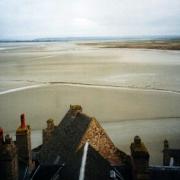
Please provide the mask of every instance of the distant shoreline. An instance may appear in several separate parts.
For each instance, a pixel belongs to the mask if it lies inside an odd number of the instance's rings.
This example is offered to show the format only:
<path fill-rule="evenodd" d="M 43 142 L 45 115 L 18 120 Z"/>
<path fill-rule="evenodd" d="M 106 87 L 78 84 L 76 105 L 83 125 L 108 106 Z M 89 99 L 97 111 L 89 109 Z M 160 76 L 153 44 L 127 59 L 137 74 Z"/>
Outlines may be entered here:
<path fill-rule="evenodd" d="M 0 44 L 3 43 L 54 43 L 73 42 L 76 44 L 81 46 L 82 45 L 95 47 L 100 48 L 121 48 L 140 49 L 148 49 L 167 50 L 180 50 L 180 37 L 174 38 L 149 38 L 97 38 L 93 37 L 95 38 L 51 38 L 46 38 L 30 40 L 0 40 Z"/>
<path fill-rule="evenodd" d="M 78 43 L 78 45 L 84 45 L 93 46 L 101 48 L 124 48 L 141 49 L 151 49 L 168 50 L 180 50 L 180 41 L 179 39 L 177 40 L 147 40 L 131 41 L 127 41 L 121 42 L 123 41 L 118 41 L 100 42 L 92 42 L 82 43 Z"/>
<path fill-rule="evenodd" d="M 76 36 L 58 37 L 46 37 L 29 39 L 9 38 L 2 38 L 0 39 L 0 43 L 9 43 L 16 42 L 20 43 L 27 42 L 60 42 L 79 41 L 87 41 L 107 42 L 134 42 L 153 41 L 167 41 L 165 42 L 172 41 L 180 41 L 180 35 L 151 35 L 147 36 Z"/>

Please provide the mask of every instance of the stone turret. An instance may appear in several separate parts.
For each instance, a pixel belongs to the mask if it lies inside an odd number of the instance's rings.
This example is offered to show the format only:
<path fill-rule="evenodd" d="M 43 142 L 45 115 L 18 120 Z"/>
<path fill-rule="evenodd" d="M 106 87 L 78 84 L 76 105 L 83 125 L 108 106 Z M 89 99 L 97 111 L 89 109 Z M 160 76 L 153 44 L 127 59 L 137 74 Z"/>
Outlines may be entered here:
<path fill-rule="evenodd" d="M 168 140 L 165 139 L 164 142 L 163 157 L 163 165 L 165 166 L 169 166 L 170 158 L 168 151 L 169 149 L 169 144 Z"/>
<path fill-rule="evenodd" d="M 131 152 L 131 156 L 132 156 L 135 169 L 135 174 L 136 172 L 137 178 L 139 180 L 147 180 L 148 178 L 148 170 L 147 172 L 149 165 L 149 154 L 144 144 L 145 143 L 142 143 L 140 138 L 139 136 L 135 136 L 134 138 L 134 142 L 130 144 L 132 145 L 130 146 Z"/>
<path fill-rule="evenodd" d="M 29 125 L 26 125 L 25 115 L 23 114 L 21 114 L 21 125 L 17 128 L 16 133 L 16 143 L 18 151 L 18 157 L 19 161 L 20 161 L 26 164 L 26 166 L 28 166 L 31 171 L 32 165 L 32 161 L 31 144 L 31 130 Z"/>
<path fill-rule="evenodd" d="M 56 127 L 54 124 L 54 120 L 52 119 L 48 119 L 47 122 L 47 128 L 45 129 L 43 129 L 43 144 L 47 143 L 52 135 L 52 134 L 54 131 Z"/>
<path fill-rule="evenodd" d="M 0 166 L 0 179 L 5 180 L 17 180 L 18 178 L 18 163 L 17 152 L 16 147 L 13 141 L 12 142 L 12 138 L 8 135 L 5 136 L 5 141 L 3 141 L 3 131 L 1 127 L 0 132 Z"/>

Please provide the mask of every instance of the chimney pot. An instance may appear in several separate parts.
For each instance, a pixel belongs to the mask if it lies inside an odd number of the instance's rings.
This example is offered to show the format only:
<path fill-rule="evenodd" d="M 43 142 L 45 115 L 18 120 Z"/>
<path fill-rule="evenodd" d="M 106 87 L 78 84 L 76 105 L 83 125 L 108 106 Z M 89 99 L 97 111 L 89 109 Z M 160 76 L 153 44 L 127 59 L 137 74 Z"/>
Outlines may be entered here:
<path fill-rule="evenodd" d="M 25 114 L 23 114 L 25 113 L 21 114 L 21 128 L 26 128 L 26 127 Z"/>
<path fill-rule="evenodd" d="M 3 130 L 0 126 L 0 144 L 4 143 L 3 142 Z"/>

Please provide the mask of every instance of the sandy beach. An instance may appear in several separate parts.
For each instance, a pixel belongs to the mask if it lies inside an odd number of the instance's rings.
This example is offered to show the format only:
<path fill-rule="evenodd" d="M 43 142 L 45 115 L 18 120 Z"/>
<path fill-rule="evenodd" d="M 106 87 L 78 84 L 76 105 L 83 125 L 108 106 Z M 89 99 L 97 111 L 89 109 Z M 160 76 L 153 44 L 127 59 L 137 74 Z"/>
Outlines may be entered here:
<path fill-rule="evenodd" d="M 115 144 L 121 149 L 129 153 L 129 146 L 132 140 L 135 135 L 140 135 L 150 151 L 151 157 L 151 164 L 160 164 L 162 159 L 161 154 L 163 144 L 161 143 L 166 137 L 170 142 L 170 146 L 180 149 L 180 113 L 179 109 L 180 105 L 180 51 L 136 49 L 100 48 L 94 46 L 80 45 L 76 42 L 64 42 L 60 43 L 21 43 L 17 45 L 16 43 L 1 43 L 0 48 L 0 115 L 1 113 L 0 125 L 4 128 L 5 132 L 14 132 L 19 123 L 19 116 L 23 111 L 26 115 L 27 119 L 33 130 L 32 136 L 33 147 L 41 143 L 41 129 L 45 127 L 47 118 L 53 118 L 57 125 L 68 109 L 70 104 L 81 104 L 83 108 L 83 112 L 95 118 L 100 122 L 112 139 Z"/>

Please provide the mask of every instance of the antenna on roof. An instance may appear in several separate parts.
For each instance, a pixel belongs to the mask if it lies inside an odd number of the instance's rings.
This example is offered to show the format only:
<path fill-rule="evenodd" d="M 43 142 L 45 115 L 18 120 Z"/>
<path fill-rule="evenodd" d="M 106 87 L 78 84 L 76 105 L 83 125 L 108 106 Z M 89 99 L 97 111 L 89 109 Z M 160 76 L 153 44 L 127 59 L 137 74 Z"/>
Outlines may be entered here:
<path fill-rule="evenodd" d="M 87 153 L 89 144 L 90 143 L 86 142 L 84 148 L 82 159 L 81 164 L 80 172 L 79 176 L 79 180 L 84 180 L 85 170 L 87 155 Z"/>
<path fill-rule="evenodd" d="M 58 155 L 55 160 L 54 163 L 54 165 L 57 165 L 59 163 L 60 157 L 59 155 Z"/>

